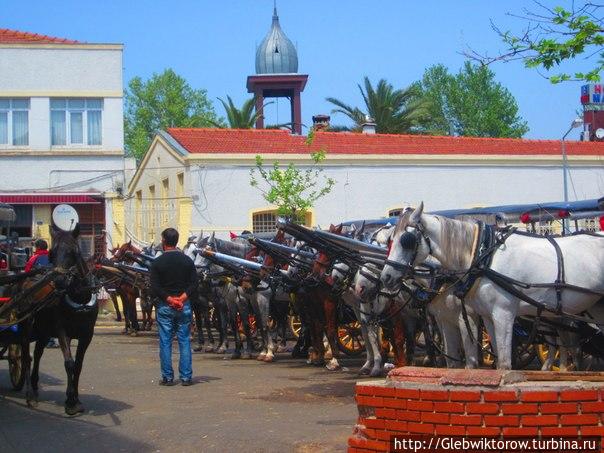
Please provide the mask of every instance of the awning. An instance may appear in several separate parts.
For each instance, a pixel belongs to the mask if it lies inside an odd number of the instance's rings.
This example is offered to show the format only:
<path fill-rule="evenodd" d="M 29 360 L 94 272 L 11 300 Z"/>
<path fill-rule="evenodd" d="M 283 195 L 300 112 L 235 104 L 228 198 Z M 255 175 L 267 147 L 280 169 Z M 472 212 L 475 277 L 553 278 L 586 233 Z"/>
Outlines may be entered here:
<path fill-rule="evenodd" d="M 16 205 L 25 204 L 98 204 L 102 203 L 102 195 L 99 193 L 89 194 L 75 193 L 77 194 L 61 193 L 30 193 L 12 194 L 0 193 L 0 203 L 4 203 Z"/>

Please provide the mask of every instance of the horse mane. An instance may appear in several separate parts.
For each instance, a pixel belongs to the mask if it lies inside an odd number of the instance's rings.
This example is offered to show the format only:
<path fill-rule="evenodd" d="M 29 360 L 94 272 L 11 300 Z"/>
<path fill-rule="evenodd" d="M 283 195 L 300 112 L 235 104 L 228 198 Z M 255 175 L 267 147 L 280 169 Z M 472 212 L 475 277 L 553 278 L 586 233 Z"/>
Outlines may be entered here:
<path fill-rule="evenodd" d="M 476 221 L 462 221 L 439 216 L 432 216 L 440 224 L 441 230 L 441 243 L 439 244 L 443 258 L 447 262 L 448 266 L 457 269 L 464 269 L 471 265 L 473 251 L 475 227 Z"/>

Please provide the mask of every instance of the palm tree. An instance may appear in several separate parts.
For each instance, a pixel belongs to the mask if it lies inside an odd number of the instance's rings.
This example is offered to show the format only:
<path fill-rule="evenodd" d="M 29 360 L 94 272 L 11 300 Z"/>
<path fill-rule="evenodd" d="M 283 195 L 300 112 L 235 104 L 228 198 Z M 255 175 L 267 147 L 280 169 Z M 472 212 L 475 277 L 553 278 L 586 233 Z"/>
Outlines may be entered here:
<path fill-rule="evenodd" d="M 427 114 L 427 102 L 421 99 L 421 92 L 415 84 L 405 89 L 396 89 L 384 79 L 380 79 L 375 89 L 371 83 L 368 77 L 364 77 L 364 89 L 359 83 L 358 87 L 365 103 L 365 112 L 357 107 L 353 107 L 333 97 L 325 99 L 337 107 L 331 113 L 341 113 L 349 117 L 355 124 L 355 129 L 360 129 L 361 125 L 366 122 L 368 115 L 376 124 L 376 132 L 381 133 L 401 134 L 417 132 Z"/>
<path fill-rule="evenodd" d="M 226 113 L 228 125 L 229 128 L 244 129 L 254 128 L 257 118 L 262 115 L 262 111 L 256 112 L 255 109 L 255 96 L 245 101 L 240 110 L 235 106 L 230 96 L 227 96 L 227 102 L 221 98 L 218 98 L 224 107 Z M 224 127 L 224 126 L 214 121 L 214 126 L 219 127 Z M 263 106 L 264 107 L 271 103 L 268 103 Z"/>

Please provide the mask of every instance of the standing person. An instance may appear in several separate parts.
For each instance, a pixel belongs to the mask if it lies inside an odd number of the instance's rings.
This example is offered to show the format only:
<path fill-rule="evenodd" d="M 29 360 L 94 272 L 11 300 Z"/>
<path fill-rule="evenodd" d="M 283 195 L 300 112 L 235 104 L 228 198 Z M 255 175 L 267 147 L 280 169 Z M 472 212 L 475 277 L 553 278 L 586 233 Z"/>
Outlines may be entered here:
<path fill-rule="evenodd" d="M 197 273 L 192 260 L 176 248 L 179 237 L 178 231 L 173 228 L 167 228 L 161 234 L 164 253 L 153 261 L 150 277 L 152 291 L 159 301 L 156 311 L 156 319 L 159 330 L 160 361 L 162 378 L 159 385 L 174 386 L 174 374 L 172 364 L 172 339 L 177 336 L 179 348 L 179 373 L 182 385 L 187 386 L 192 384 L 192 360 L 190 339 L 191 313 L 191 304 L 189 300 L 189 295 L 194 293 L 197 287 Z"/>

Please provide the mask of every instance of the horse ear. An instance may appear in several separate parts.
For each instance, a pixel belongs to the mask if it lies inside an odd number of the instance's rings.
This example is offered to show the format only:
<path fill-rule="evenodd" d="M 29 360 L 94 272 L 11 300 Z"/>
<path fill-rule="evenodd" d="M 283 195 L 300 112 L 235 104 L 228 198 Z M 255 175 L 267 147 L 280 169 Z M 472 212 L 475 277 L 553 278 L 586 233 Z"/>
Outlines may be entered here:
<path fill-rule="evenodd" d="M 80 225 L 78 222 L 75 227 L 71 232 L 73 238 L 78 238 L 78 237 L 80 233 Z"/>
<path fill-rule="evenodd" d="M 128 242 L 128 246 L 131 246 L 132 239 L 131 241 L 131 238 Z"/>
<path fill-rule="evenodd" d="M 336 234 L 341 234 L 343 229 L 343 224 L 339 224 L 335 229 Z"/>
<path fill-rule="evenodd" d="M 424 205 L 423 200 L 418 207 L 413 212 L 410 217 L 409 222 L 410 224 L 415 225 L 419 224 L 421 220 L 422 212 L 423 214 Z"/>
<path fill-rule="evenodd" d="M 364 220 L 361 227 L 357 233 L 358 236 L 362 235 L 364 232 L 366 224 L 366 221 Z"/>

